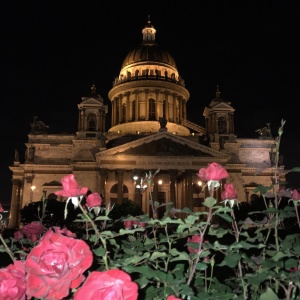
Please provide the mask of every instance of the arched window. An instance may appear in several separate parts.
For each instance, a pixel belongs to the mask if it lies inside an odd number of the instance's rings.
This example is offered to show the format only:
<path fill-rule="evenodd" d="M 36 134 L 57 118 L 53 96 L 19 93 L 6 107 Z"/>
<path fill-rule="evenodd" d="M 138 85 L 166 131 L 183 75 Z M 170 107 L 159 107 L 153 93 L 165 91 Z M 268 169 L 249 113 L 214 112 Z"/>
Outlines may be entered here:
<path fill-rule="evenodd" d="M 90 113 L 88 116 L 87 121 L 87 130 L 90 131 L 96 131 L 97 127 L 97 119 L 95 114 L 94 113 Z"/>
<path fill-rule="evenodd" d="M 115 184 L 111 187 L 110 192 L 110 198 L 111 204 L 116 203 L 118 198 L 118 184 Z M 123 184 L 122 190 L 123 194 L 123 200 L 128 200 L 128 188 L 127 186 Z"/>
<path fill-rule="evenodd" d="M 222 116 L 223 117 L 219 117 L 217 122 L 218 124 L 217 123 L 218 129 L 218 133 L 221 134 L 226 134 L 227 132 L 227 125 L 226 118 Z"/>
<path fill-rule="evenodd" d="M 149 120 L 156 120 L 156 114 L 155 109 L 156 111 L 155 100 L 153 99 L 149 99 Z"/>

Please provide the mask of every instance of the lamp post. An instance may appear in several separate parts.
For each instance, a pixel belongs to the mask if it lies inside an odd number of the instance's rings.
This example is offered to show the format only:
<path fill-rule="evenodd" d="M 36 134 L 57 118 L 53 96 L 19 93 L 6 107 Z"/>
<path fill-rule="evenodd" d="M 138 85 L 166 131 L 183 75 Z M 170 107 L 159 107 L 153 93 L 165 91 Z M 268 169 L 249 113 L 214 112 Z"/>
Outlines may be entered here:
<path fill-rule="evenodd" d="M 30 198 L 30 203 L 32 203 L 33 199 L 33 192 L 36 188 L 37 187 L 33 185 L 32 187 L 31 185 Z"/>
<path fill-rule="evenodd" d="M 143 191 L 147 189 L 147 185 L 143 177 L 140 177 L 140 180 L 138 184 L 139 176 L 135 175 L 134 177 L 133 175 L 133 179 L 135 183 L 135 187 L 136 191 L 139 196 L 139 203 L 138 203 L 142 208 L 143 210 L 143 200 L 142 202 L 143 195 Z"/>

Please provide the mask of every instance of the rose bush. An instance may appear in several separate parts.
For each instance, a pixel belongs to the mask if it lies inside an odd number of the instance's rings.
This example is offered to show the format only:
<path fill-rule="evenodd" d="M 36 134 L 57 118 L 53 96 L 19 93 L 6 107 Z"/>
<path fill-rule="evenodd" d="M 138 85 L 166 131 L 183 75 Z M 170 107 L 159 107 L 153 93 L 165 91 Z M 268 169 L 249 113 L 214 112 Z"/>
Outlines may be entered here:
<path fill-rule="evenodd" d="M 44 226 L 43 232 L 15 233 L 15 237 L 0 235 L 1 244 L 0 251 L 9 254 L 12 262 L 0 270 L 0 299 L 16 300 L 51 299 L 95 299 L 114 300 L 118 299 L 141 300 L 252 299 L 300 299 L 300 270 L 299 265 L 300 233 L 300 223 L 298 210 L 300 194 L 298 190 L 289 191 L 281 186 L 279 170 L 274 166 L 273 186 L 259 186 L 252 191 L 259 194 L 263 208 L 248 215 L 252 222 L 239 221 L 236 215 L 242 206 L 233 184 L 220 182 L 229 177 L 226 169 L 215 162 L 204 168 L 200 168 L 198 175 L 205 183 L 207 197 L 203 203 L 204 210 L 195 212 L 188 208 L 178 209 L 170 205 L 165 206 L 165 215 L 161 218 L 157 218 L 157 209 L 163 205 L 153 201 L 149 192 L 149 201 L 152 215 L 129 215 L 115 219 L 109 218 L 114 208 L 103 200 L 100 195 L 88 193 L 88 188 L 79 186 L 72 174 L 62 178 L 63 189 L 55 193 L 66 198 L 66 211 L 70 200 L 76 209 L 80 211 L 74 223 L 78 224 L 76 233 L 63 226 Z M 148 186 L 150 190 L 154 178 L 159 171 L 147 173 L 141 180 L 141 187 Z M 254 214 L 262 214 L 267 220 L 266 224 L 251 219 Z M 275 148 L 278 155 L 283 123 L 275 142 Z M 286 218 L 294 223 L 289 228 L 284 227 Z M 35 224 L 27 224 L 23 228 L 33 229 Z M 32 234 L 36 234 L 37 240 L 32 239 Z M 221 199 L 217 199 L 216 194 L 221 195 Z M 42 215 L 40 222 L 44 220 Z"/>

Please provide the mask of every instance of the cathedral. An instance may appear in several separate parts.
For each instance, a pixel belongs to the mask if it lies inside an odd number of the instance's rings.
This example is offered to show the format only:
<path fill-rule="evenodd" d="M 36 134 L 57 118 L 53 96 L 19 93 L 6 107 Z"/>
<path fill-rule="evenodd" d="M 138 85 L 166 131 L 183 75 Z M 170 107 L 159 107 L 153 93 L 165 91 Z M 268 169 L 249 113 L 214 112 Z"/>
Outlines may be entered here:
<path fill-rule="evenodd" d="M 197 174 L 200 168 L 207 167 L 209 163 L 215 162 L 224 166 L 230 175 L 223 183 L 233 183 L 238 195 L 238 201 L 249 201 L 254 189 L 260 184 L 271 185 L 274 168 L 274 139 L 267 125 L 261 132 L 257 139 L 240 139 L 235 135 L 234 120 L 235 109 L 231 106 L 231 102 L 224 100 L 218 86 L 213 98 L 204 109 L 205 128 L 188 121 L 187 107 L 190 94 L 171 54 L 155 42 L 156 30 L 149 19 L 142 31 L 142 42 L 125 56 L 120 72 L 114 80 L 108 95 L 111 107 L 111 124 L 109 130 L 105 128 L 108 106 L 98 92 L 95 85 L 91 86 L 90 94 L 84 96 L 78 106 L 78 130 L 73 134 L 51 134 L 47 125 L 36 117 L 32 122 L 26 145 L 24 162 L 20 162 L 17 150 L 13 164 L 9 167 L 12 173 L 12 188 L 9 227 L 19 226 L 20 209 L 34 201 L 40 201 L 44 191 L 49 198 L 65 201 L 53 194 L 61 188 L 61 178 L 73 173 L 80 186 L 88 187 L 90 191 L 101 194 L 105 203 L 120 203 L 125 200 L 131 200 L 140 205 L 145 213 L 150 213 L 148 200 L 151 191 L 152 200 L 162 203 L 172 203 L 175 208 L 189 207 L 192 211 L 203 211 L 203 202 L 207 194 Z M 151 190 L 143 188 L 143 180 L 147 175 L 156 173 Z M 284 178 L 283 166 L 281 170 Z"/>

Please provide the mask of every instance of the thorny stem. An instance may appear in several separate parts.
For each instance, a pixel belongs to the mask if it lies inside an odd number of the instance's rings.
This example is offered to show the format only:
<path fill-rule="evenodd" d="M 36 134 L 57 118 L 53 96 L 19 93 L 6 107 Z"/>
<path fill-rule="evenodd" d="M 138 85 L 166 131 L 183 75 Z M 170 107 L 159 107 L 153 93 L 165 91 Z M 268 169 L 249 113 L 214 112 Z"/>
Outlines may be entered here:
<path fill-rule="evenodd" d="M 106 244 L 106 240 L 103 238 L 102 238 L 100 233 L 96 225 L 86 212 L 84 208 L 83 207 L 79 201 L 78 203 L 79 207 L 84 215 L 92 225 L 94 230 L 95 230 L 95 235 L 96 233 L 97 238 L 94 244 L 95 245 L 99 239 L 100 239 L 107 253 Z M 107 255 L 106 253 L 103 257 L 104 262 L 107 270 L 109 269 L 107 257 Z"/>
<path fill-rule="evenodd" d="M 202 252 L 202 245 L 204 236 L 212 219 L 213 209 L 211 208 L 209 208 L 209 210 L 206 224 L 202 232 L 200 232 L 201 239 L 200 240 L 198 249 L 197 256 L 190 271 L 189 277 L 187 283 L 189 285 L 190 285 L 196 271 L 196 268 L 198 263 L 200 259 L 200 256 Z"/>

